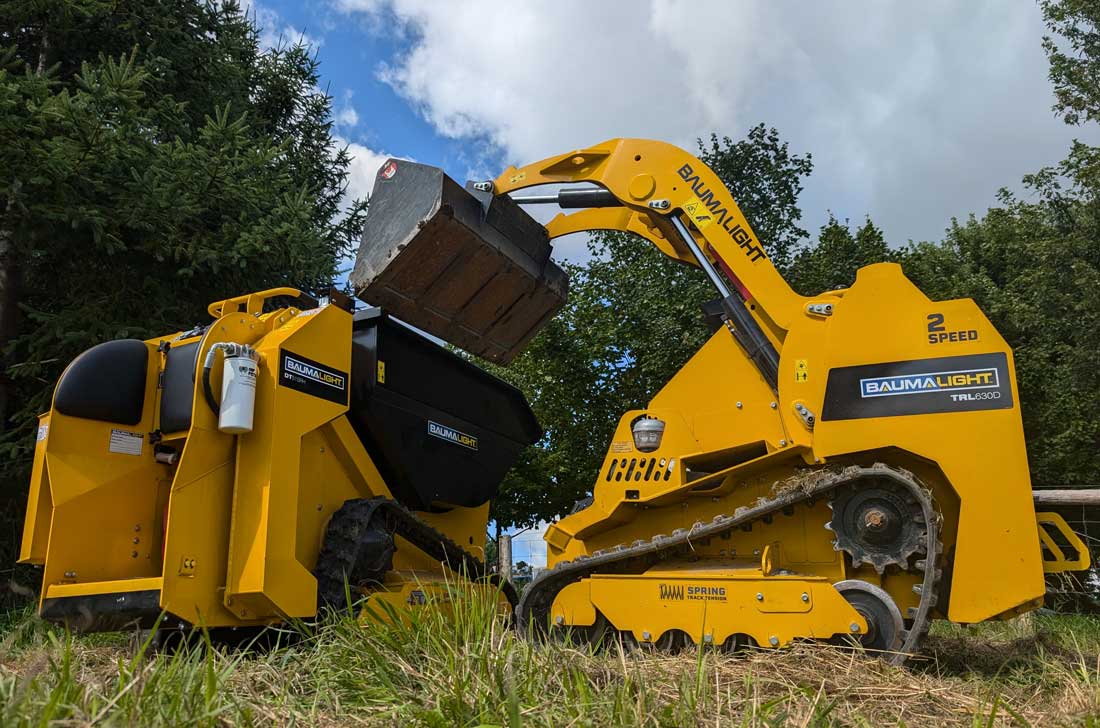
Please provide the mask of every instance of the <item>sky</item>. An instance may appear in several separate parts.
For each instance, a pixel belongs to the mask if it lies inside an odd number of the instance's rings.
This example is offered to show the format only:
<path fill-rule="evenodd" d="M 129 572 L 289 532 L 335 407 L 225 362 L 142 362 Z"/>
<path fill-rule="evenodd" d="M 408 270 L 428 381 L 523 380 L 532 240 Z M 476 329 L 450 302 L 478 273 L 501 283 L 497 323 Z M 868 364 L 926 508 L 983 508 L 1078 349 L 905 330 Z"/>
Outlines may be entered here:
<path fill-rule="evenodd" d="M 253 0 L 250 10 L 263 27 L 265 44 L 306 39 L 319 53 L 323 86 L 333 98 L 337 133 L 354 155 L 350 193 L 368 195 L 378 168 L 389 155 L 442 166 L 457 180 L 492 178 L 510 164 L 522 164 L 619 136 L 649 137 L 694 149 L 696 140 L 713 132 L 739 139 L 757 122 L 776 127 L 795 153 L 812 153 L 815 167 L 800 198 L 804 227 L 814 234 L 831 214 L 859 225 L 869 215 L 892 244 L 941 239 L 952 218 L 986 211 L 1001 186 L 1021 192 L 1021 176 L 1062 160 L 1074 138 L 1100 144 L 1096 129 L 1065 126 L 1051 111 L 1053 99 L 1041 44 L 1044 29 L 1038 5 L 1030 0 L 887 2 L 764 0 L 558 0 L 551 2 L 400 0 Z M 516 543 L 515 559 L 543 563 L 537 529 Z M 584 260 L 584 241 L 573 236 L 556 244 L 557 259 Z"/>
<path fill-rule="evenodd" d="M 1021 176 L 1062 159 L 1074 138 L 1100 143 L 1096 129 L 1066 126 L 1049 110 L 1054 101 L 1040 44 L 1044 29 L 1036 2 L 821 2 L 698 0 L 559 0 L 552 2 L 397 0 L 262 0 L 251 5 L 268 43 L 306 38 L 318 51 L 324 86 L 334 99 L 338 133 L 355 155 L 351 193 L 367 195 L 380 162 L 391 155 L 442 166 L 457 180 L 492 178 L 509 164 L 522 164 L 619 136 L 653 137 L 694 150 L 695 140 L 713 132 L 739 139 L 757 122 L 776 127 L 795 153 L 812 153 L 815 167 L 800 199 L 804 227 L 814 234 L 831 214 L 859 225 L 868 214 L 892 244 L 941 239 L 952 218 L 984 213 L 1001 186 L 1020 191 Z M 561 240 L 555 258 L 583 259 L 583 240 Z"/>

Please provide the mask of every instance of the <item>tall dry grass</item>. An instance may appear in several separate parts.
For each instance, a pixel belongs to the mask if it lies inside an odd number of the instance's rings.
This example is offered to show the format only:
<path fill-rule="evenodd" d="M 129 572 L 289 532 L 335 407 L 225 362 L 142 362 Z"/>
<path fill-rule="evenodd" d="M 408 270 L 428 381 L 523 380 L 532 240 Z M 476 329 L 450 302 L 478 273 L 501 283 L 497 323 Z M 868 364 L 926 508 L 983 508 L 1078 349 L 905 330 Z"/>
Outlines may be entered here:
<path fill-rule="evenodd" d="M 457 594 L 453 620 L 421 609 L 408 624 L 360 624 L 349 616 L 313 628 L 284 631 L 273 648 L 226 650 L 201 640 L 172 652 L 155 652 L 140 634 L 73 637 L 24 613 L 0 627 L 0 726 L 105 725 L 133 726 L 218 725 L 634 726 L 735 725 L 1100 725 L 1100 622 L 1084 618 L 1041 616 L 1026 624 L 996 624 L 967 629 L 937 624 L 923 654 L 906 668 L 893 667 L 850 649 L 805 644 L 781 651 L 751 651 L 735 656 L 690 650 L 676 656 L 624 652 L 619 646 L 596 652 L 559 643 L 532 644 L 521 639 L 498 618 L 491 599 Z"/>

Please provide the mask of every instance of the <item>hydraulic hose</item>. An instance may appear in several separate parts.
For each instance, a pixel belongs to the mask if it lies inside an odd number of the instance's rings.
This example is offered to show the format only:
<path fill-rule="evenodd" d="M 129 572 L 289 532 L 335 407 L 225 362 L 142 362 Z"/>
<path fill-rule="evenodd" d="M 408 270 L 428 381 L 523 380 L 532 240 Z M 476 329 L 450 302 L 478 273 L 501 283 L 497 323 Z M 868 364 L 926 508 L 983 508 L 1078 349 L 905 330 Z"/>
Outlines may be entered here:
<path fill-rule="evenodd" d="M 218 351 L 227 351 L 237 345 L 224 342 L 220 342 L 215 344 L 209 349 L 205 359 L 201 379 L 204 397 L 208 406 L 216 417 L 220 416 L 220 405 L 215 397 L 210 380 L 212 370 L 216 356 Z"/>

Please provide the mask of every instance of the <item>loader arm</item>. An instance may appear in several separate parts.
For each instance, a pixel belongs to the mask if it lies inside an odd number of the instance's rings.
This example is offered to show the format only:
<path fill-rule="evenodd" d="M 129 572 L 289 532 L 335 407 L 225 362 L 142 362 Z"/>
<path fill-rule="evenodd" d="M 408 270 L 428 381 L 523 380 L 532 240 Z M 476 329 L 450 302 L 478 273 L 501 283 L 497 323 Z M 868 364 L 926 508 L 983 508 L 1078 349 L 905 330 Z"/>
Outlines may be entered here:
<path fill-rule="evenodd" d="M 597 183 L 606 193 L 580 191 L 559 195 L 563 206 L 589 207 L 574 214 L 559 214 L 545 226 L 551 238 L 582 231 L 609 230 L 632 232 L 650 241 L 666 256 L 702 268 L 722 295 L 726 324 L 774 390 L 776 385 L 777 353 L 794 316 L 806 306 L 806 299 L 794 292 L 772 263 L 757 237 L 722 181 L 702 161 L 680 148 L 662 142 L 634 139 L 613 139 L 598 145 L 548 158 L 520 168 L 509 168 L 493 182 L 493 193 L 502 194 L 546 184 Z"/>

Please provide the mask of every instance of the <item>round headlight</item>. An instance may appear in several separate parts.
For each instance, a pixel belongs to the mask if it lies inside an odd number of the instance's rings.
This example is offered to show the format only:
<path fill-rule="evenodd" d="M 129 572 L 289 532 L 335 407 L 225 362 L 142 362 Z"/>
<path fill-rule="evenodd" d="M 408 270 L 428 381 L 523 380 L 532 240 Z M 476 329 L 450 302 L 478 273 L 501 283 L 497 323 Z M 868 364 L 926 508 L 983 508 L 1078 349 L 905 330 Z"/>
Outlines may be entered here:
<path fill-rule="evenodd" d="M 638 451 L 646 453 L 655 451 L 660 447 L 665 427 L 664 421 L 654 418 L 645 417 L 638 420 L 633 424 L 632 433 L 635 447 Z"/>

